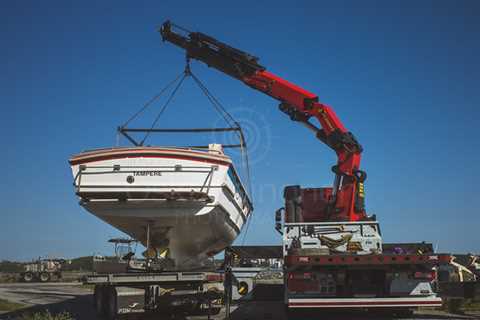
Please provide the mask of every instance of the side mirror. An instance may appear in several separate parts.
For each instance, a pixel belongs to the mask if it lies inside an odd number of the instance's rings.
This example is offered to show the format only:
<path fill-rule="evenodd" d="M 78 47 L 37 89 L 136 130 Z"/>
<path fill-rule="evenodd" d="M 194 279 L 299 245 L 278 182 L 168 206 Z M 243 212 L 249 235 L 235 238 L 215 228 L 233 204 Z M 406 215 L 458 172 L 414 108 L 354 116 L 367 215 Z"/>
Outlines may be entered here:
<path fill-rule="evenodd" d="M 279 208 L 281 209 L 276 210 L 275 215 L 275 222 L 277 223 L 281 223 L 282 219 L 282 214 L 284 210 L 284 208 Z"/>
<path fill-rule="evenodd" d="M 283 235 L 283 234 L 282 230 L 281 232 L 282 226 L 280 223 L 276 223 L 275 225 L 275 229 L 279 234 Z"/>
<path fill-rule="evenodd" d="M 282 217 L 284 210 L 284 208 L 279 208 L 281 209 L 276 210 L 275 215 L 275 230 L 278 232 L 282 235 L 283 235 L 282 228 Z"/>

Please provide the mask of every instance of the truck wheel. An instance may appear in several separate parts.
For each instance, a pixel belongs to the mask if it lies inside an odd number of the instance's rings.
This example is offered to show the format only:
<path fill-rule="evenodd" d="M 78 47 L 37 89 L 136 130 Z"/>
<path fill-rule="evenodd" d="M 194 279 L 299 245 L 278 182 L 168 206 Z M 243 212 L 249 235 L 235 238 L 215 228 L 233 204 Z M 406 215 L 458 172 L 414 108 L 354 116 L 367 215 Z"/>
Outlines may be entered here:
<path fill-rule="evenodd" d="M 210 315 L 218 315 L 220 313 L 221 309 L 222 308 L 216 307 L 212 308 L 210 310 Z M 207 313 L 208 315 L 208 311 L 207 309 Z"/>
<path fill-rule="evenodd" d="M 23 277 L 24 282 L 31 282 L 33 279 L 33 274 L 30 272 L 26 272 L 25 274 L 24 272 L 22 279 Z"/>
<path fill-rule="evenodd" d="M 106 318 L 109 320 L 113 320 L 117 318 L 118 309 L 117 306 L 117 293 L 115 287 L 111 286 L 111 287 L 106 288 L 106 306 L 105 304 Z"/>
<path fill-rule="evenodd" d="M 221 309 L 220 307 L 212 307 L 210 308 L 206 307 L 202 307 L 202 305 L 200 304 L 195 305 L 197 306 L 192 307 L 191 312 L 189 312 L 189 315 L 200 316 L 210 315 L 212 316 L 217 315 L 220 313 Z"/>
<path fill-rule="evenodd" d="M 42 272 L 39 277 L 41 282 L 48 282 L 50 279 L 50 274 L 46 272 Z"/>
<path fill-rule="evenodd" d="M 103 286 L 97 285 L 94 288 L 94 293 L 93 297 L 94 307 L 96 311 L 97 315 L 103 315 L 105 311 L 105 298 L 106 298 L 105 294 L 105 290 Z"/>

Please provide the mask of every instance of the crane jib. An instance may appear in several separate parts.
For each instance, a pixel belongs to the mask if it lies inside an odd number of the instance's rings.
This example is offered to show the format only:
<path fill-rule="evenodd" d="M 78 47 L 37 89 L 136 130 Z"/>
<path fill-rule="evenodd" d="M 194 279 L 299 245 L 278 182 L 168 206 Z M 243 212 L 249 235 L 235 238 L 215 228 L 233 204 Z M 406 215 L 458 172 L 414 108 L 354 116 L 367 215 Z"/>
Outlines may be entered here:
<path fill-rule="evenodd" d="M 363 149 L 352 133 L 347 130 L 331 107 L 319 102 L 317 95 L 302 88 L 266 70 L 266 68 L 258 63 L 258 58 L 248 53 L 230 46 L 208 35 L 198 32 L 191 32 L 168 21 L 162 25 L 160 31 L 162 39 L 182 48 L 186 51 L 187 59 L 195 59 L 230 76 L 239 80 L 245 84 L 274 98 L 280 102 L 280 110 L 285 113 L 293 120 L 302 123 L 316 134 L 317 138 L 335 151 L 338 158 L 335 171 L 335 178 L 331 197 L 328 201 L 327 216 L 336 215 L 331 218 L 340 221 L 351 221 L 364 220 L 368 218 L 364 208 L 364 179 L 358 177 L 367 177 L 360 169 L 361 153 Z M 309 121 L 310 116 L 317 119 L 322 128 L 319 128 Z"/>
<path fill-rule="evenodd" d="M 167 21 L 161 27 L 160 32 L 163 40 L 168 41 L 181 47 L 186 50 L 187 57 L 201 61 L 208 65 L 237 79 L 241 80 L 246 76 L 250 76 L 254 74 L 258 71 L 262 71 L 266 68 L 257 63 L 258 58 L 245 52 L 227 45 L 205 34 L 197 32 L 188 32 L 185 36 L 175 32 L 172 28 L 176 27 L 171 22 Z"/>

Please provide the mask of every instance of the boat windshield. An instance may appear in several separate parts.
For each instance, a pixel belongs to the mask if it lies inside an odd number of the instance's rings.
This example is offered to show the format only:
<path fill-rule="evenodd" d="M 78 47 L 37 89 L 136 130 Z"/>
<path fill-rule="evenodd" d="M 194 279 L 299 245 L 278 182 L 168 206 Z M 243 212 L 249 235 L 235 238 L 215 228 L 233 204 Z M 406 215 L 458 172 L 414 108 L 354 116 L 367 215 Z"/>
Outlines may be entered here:
<path fill-rule="evenodd" d="M 243 185 L 240 179 L 233 166 L 229 166 L 228 174 L 234 185 L 237 193 L 239 193 L 241 197 L 242 201 L 243 201 L 247 200 L 250 207 L 252 207 L 252 205 L 249 197 L 243 186 Z"/>
<path fill-rule="evenodd" d="M 118 244 L 116 247 L 115 251 L 115 255 L 120 258 L 122 258 L 128 254 L 130 253 L 134 253 L 132 248 L 130 244 Z"/>

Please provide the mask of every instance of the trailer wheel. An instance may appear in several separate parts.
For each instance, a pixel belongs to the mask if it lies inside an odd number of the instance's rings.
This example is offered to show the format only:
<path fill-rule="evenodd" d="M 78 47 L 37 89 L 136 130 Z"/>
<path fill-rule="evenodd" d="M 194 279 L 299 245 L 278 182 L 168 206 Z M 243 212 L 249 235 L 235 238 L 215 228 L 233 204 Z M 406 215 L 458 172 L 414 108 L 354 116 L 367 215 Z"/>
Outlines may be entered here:
<path fill-rule="evenodd" d="M 94 307 L 96 311 L 97 315 L 103 315 L 105 312 L 105 291 L 104 287 L 100 285 L 96 285 L 94 288 L 94 293 L 93 297 Z"/>
<path fill-rule="evenodd" d="M 47 272 L 44 272 L 40 273 L 40 274 L 39 278 L 41 282 L 48 282 L 50 279 L 50 274 Z"/>
<path fill-rule="evenodd" d="M 110 286 L 106 288 L 106 298 L 105 303 L 106 301 L 105 308 L 106 318 L 109 320 L 113 320 L 117 318 L 118 309 L 117 306 L 117 292 L 115 288 L 116 287 Z"/>
<path fill-rule="evenodd" d="M 34 277 L 32 273 L 30 272 L 26 272 L 24 273 L 22 279 L 23 277 L 24 282 L 30 282 L 32 281 Z"/>
<path fill-rule="evenodd" d="M 211 316 L 217 315 L 220 313 L 221 309 L 220 307 L 205 307 L 205 306 L 201 304 L 198 304 L 192 308 L 191 312 L 189 312 L 189 315 L 200 316 L 210 315 Z"/>
<path fill-rule="evenodd" d="M 214 307 L 210 309 L 210 315 L 218 315 L 220 313 L 221 309 L 222 308 L 216 307 Z M 207 313 L 208 315 L 208 311 L 207 309 Z"/>

